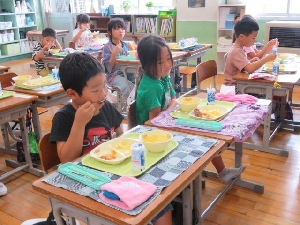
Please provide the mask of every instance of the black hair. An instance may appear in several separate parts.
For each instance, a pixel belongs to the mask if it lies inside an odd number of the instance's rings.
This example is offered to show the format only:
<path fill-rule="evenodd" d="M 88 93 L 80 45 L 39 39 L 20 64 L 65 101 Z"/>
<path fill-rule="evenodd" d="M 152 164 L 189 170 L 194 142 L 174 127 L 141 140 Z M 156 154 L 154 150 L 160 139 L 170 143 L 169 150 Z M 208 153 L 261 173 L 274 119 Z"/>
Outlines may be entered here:
<path fill-rule="evenodd" d="M 42 30 L 42 37 L 53 37 L 55 40 L 57 37 L 56 31 L 51 28 L 44 28 L 46 29 Z"/>
<path fill-rule="evenodd" d="M 148 75 L 154 78 L 156 78 L 157 72 L 157 63 L 159 59 L 161 53 L 161 49 L 162 47 L 166 47 L 171 57 L 172 63 L 173 65 L 172 53 L 169 47 L 163 38 L 155 34 L 149 34 L 141 39 L 138 44 L 137 47 L 137 51 L 138 55 L 142 68 L 147 74 Z"/>
<path fill-rule="evenodd" d="M 98 60 L 89 54 L 84 52 L 82 53 L 73 53 L 69 54 L 64 58 L 60 64 L 59 68 L 59 72 L 60 80 L 64 90 L 71 89 L 75 90 L 79 95 L 82 95 L 82 90 L 86 85 L 90 78 L 95 76 L 100 73 L 105 77 L 104 68 Z"/>
<path fill-rule="evenodd" d="M 78 22 L 81 23 L 88 23 L 90 22 L 90 18 L 89 15 L 85 14 L 80 14 L 76 16 L 76 21 L 75 30 L 78 26 L 77 24 Z"/>
<path fill-rule="evenodd" d="M 257 31 L 259 30 L 259 26 L 256 20 L 250 15 L 245 15 L 235 24 L 234 29 L 235 37 L 238 38 L 240 34 L 247 36 L 253 32 L 253 31 Z"/>
<path fill-rule="evenodd" d="M 121 18 L 115 17 L 117 18 L 112 18 L 108 23 L 107 27 L 107 31 L 111 40 L 112 36 L 111 38 L 112 35 L 112 29 L 117 28 L 121 28 L 125 29 L 125 24 L 123 19 Z"/>

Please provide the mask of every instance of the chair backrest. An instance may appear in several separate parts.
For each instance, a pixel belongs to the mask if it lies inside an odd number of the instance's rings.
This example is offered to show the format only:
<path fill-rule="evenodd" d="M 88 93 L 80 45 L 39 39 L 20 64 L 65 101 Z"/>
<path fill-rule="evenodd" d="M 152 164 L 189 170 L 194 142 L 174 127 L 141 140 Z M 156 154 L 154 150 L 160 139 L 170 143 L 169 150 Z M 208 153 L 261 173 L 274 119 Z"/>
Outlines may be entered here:
<path fill-rule="evenodd" d="M 130 128 L 137 126 L 136 113 L 136 102 L 135 100 L 129 105 L 128 110 L 127 116 L 128 122 L 128 129 L 132 129 Z"/>
<path fill-rule="evenodd" d="M 213 87 L 216 88 L 216 80 L 215 76 L 217 75 L 217 64 L 215 60 L 209 60 L 198 64 L 196 68 L 197 89 L 197 91 L 198 93 L 204 91 L 202 92 L 206 92 L 206 90 L 205 89 L 201 89 L 201 82 L 207 79 L 212 77 L 213 79 Z"/>
<path fill-rule="evenodd" d="M 60 160 L 57 151 L 57 147 L 55 143 L 49 143 L 50 133 L 48 133 L 42 137 L 39 142 L 39 153 L 42 166 L 44 171 L 47 173 L 48 170 L 60 164 Z"/>
<path fill-rule="evenodd" d="M 16 76 L 17 76 L 17 74 L 10 72 L 9 73 L 5 73 L 0 75 L 0 81 L 3 88 L 10 86 L 12 86 L 12 78 Z"/>

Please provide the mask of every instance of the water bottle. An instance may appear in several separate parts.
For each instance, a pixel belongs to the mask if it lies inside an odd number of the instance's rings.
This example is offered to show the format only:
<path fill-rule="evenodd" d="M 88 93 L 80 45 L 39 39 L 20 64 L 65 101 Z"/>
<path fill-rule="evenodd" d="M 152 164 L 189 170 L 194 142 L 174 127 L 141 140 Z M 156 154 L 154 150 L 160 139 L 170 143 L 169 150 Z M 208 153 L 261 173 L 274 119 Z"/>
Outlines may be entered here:
<path fill-rule="evenodd" d="M 0 83 L 0 96 L 4 95 L 3 94 L 3 91 L 1 81 Z"/>
<path fill-rule="evenodd" d="M 213 88 L 209 87 L 211 88 L 207 88 L 207 103 L 208 105 L 212 105 L 215 104 L 215 96 L 216 90 L 217 89 Z"/>
<path fill-rule="evenodd" d="M 278 50 L 278 41 L 276 38 L 276 43 L 277 44 L 273 45 L 272 52 L 273 54 L 277 54 Z"/>

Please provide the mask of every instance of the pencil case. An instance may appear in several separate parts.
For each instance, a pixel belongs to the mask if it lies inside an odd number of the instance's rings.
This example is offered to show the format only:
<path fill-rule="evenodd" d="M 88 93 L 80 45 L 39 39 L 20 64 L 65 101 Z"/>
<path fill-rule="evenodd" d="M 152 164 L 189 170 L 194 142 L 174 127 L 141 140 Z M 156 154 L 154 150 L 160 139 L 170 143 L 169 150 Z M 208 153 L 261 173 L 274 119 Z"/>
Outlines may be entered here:
<path fill-rule="evenodd" d="M 63 164 L 58 167 L 58 171 L 63 174 L 90 187 L 96 190 L 100 190 L 101 186 L 106 183 L 111 182 L 111 179 L 101 174 L 94 171 L 83 166 L 78 165 L 71 162 L 70 162 Z"/>
<path fill-rule="evenodd" d="M 178 125 L 180 125 L 188 127 L 200 128 L 200 129 L 216 131 L 220 131 L 224 128 L 223 127 L 222 123 L 215 121 L 198 120 L 185 118 L 179 118 L 175 120 L 175 124 Z"/>

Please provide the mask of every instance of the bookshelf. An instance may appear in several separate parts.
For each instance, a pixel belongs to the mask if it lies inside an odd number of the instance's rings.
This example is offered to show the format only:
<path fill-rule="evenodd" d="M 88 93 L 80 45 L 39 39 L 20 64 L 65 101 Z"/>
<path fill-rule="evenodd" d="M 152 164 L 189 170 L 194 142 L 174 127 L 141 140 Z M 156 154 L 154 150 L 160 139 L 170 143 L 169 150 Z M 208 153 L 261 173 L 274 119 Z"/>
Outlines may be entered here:
<path fill-rule="evenodd" d="M 123 18 L 127 27 L 126 30 L 125 38 L 134 39 L 136 42 L 146 34 L 150 33 L 154 33 L 159 35 L 165 39 L 169 41 L 176 39 L 176 10 L 170 10 L 166 11 L 159 11 L 158 14 L 150 14 L 152 13 L 144 14 L 112 14 L 110 18 Z"/>
<path fill-rule="evenodd" d="M 230 50 L 232 44 L 232 40 L 234 31 L 233 29 L 234 25 L 233 21 L 235 16 L 240 14 L 241 18 L 245 13 L 246 5 L 242 4 L 220 4 L 218 5 L 217 20 L 217 59 L 218 73 L 223 73 L 224 71 L 225 60 L 224 59 L 225 54 Z"/>
<path fill-rule="evenodd" d="M 104 33 L 108 32 L 107 31 L 107 25 L 110 19 L 110 17 L 101 16 L 101 14 L 99 13 L 86 13 L 89 15 L 90 19 L 90 29 L 93 33 L 93 31 L 98 31 Z"/>

